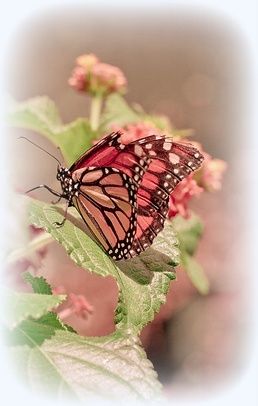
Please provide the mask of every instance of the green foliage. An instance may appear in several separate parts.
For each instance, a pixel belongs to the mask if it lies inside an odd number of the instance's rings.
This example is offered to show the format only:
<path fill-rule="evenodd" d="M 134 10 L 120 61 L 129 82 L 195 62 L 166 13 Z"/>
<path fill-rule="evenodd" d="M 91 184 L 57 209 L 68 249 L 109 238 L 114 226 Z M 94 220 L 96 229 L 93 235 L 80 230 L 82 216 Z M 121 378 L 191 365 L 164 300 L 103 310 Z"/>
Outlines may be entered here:
<path fill-rule="evenodd" d="M 8 310 L 5 315 L 6 333 L 13 355 L 21 369 L 26 371 L 29 383 L 35 388 L 50 391 L 60 399 L 65 399 L 68 394 L 82 400 L 87 396 L 93 396 L 116 398 L 121 394 L 133 400 L 157 400 L 160 396 L 160 386 L 157 376 L 140 345 L 138 336 L 145 325 L 149 323 L 165 301 L 170 282 L 176 278 L 174 268 L 180 261 L 178 243 L 179 239 L 181 254 L 181 262 L 195 286 L 203 293 L 207 293 L 208 285 L 201 268 L 192 257 L 195 251 L 202 232 L 202 224 L 195 215 L 186 221 L 178 217 L 172 222 L 167 222 L 163 231 L 158 236 L 151 247 L 139 256 L 131 260 L 115 262 L 87 235 L 84 224 L 74 209 L 69 209 L 69 217 L 63 227 L 57 228 L 54 223 L 62 220 L 64 213 L 62 207 L 50 205 L 28 198 L 28 215 L 29 223 L 42 228 L 55 240 L 62 245 L 72 260 L 79 266 L 102 277 L 111 276 L 116 280 L 119 296 L 115 316 L 116 331 L 111 335 L 99 338 L 79 337 L 71 327 L 65 325 L 52 310 L 64 300 L 66 296 L 53 296 L 51 287 L 44 278 L 25 273 L 24 280 L 31 285 L 34 293 L 21 293 L 7 292 Z M 12 126 L 37 132 L 55 144 L 61 151 L 67 164 L 70 165 L 91 146 L 94 139 L 115 125 L 122 126 L 132 123 L 147 122 L 167 133 L 175 133 L 166 117 L 155 115 L 148 115 L 138 106 L 130 107 L 123 97 L 117 94 L 111 94 L 107 99 L 105 108 L 97 130 L 93 131 L 87 119 L 79 118 L 71 123 L 64 125 L 53 102 L 46 97 L 38 97 L 23 103 L 14 104 L 7 117 L 8 123 Z"/>
<path fill-rule="evenodd" d="M 53 336 L 58 329 L 74 332 L 72 328 L 62 323 L 55 312 L 48 311 L 57 306 L 65 299 L 66 295 L 53 296 L 51 287 L 43 277 L 37 277 L 27 272 L 23 274 L 23 279 L 32 286 L 34 293 L 21 293 L 5 290 L 4 294 L 7 307 L 7 316 L 5 322 L 5 335 L 9 345 L 25 345 L 32 346 L 42 344 L 44 340 Z M 15 321 L 11 316 L 14 315 Z"/>
<path fill-rule="evenodd" d="M 7 116 L 7 123 L 11 126 L 35 131 L 48 139 L 60 148 L 67 165 L 71 165 L 81 154 L 91 146 L 96 134 L 92 129 L 87 119 L 79 118 L 71 123 L 66 125 L 62 123 L 56 107 L 53 101 L 46 97 L 37 97 L 21 103 L 14 104 Z"/>
<path fill-rule="evenodd" d="M 199 217 L 193 213 L 191 213 L 191 217 L 189 219 L 185 219 L 177 215 L 173 220 L 173 224 L 179 243 L 180 248 L 181 264 L 187 273 L 191 281 L 200 294 L 208 294 L 209 290 L 209 282 L 201 266 L 193 257 L 197 249 L 199 241 L 202 235 L 203 231 L 203 225 Z"/>
<path fill-rule="evenodd" d="M 190 218 L 186 219 L 180 216 L 176 216 L 173 220 L 173 226 L 180 244 L 180 251 L 183 250 L 187 252 L 191 257 L 196 252 L 199 241 L 203 233 L 203 225 L 200 218 L 192 212 Z"/>
<path fill-rule="evenodd" d="M 41 347 L 37 343 L 32 347 L 25 346 L 13 348 L 12 353 L 13 358 L 19 361 L 18 364 L 21 370 L 25 370 L 31 384 L 35 389 L 49 392 L 59 400 L 66 401 L 69 395 L 81 400 L 97 399 L 116 399 L 121 395 L 131 401 L 152 400 L 159 398 L 161 387 L 151 364 L 148 360 L 137 338 L 130 335 L 126 336 L 118 333 L 109 336 L 98 338 L 84 338 L 68 332 L 58 330 L 50 340 L 45 340 Z"/>
<path fill-rule="evenodd" d="M 193 256 L 191 256 L 185 252 L 182 252 L 182 265 L 190 279 L 192 283 L 198 291 L 200 293 L 204 295 L 208 294 L 209 292 L 209 282 L 207 277 L 202 267 L 196 260 Z"/>
<path fill-rule="evenodd" d="M 157 379 L 157 375 L 153 369 L 152 364 L 148 361 L 136 335 L 137 329 L 132 327 L 138 327 L 140 332 L 143 324 L 153 317 L 154 308 L 151 299 L 159 308 L 159 302 L 165 301 L 165 294 L 154 297 L 155 286 L 152 286 L 153 292 L 143 295 L 145 300 L 149 299 L 149 303 L 141 302 L 143 307 L 138 315 L 133 308 L 135 297 L 131 297 L 129 290 L 135 288 L 135 283 L 120 272 L 120 277 L 124 284 L 124 289 L 128 290 L 128 297 L 117 306 L 122 308 L 116 312 L 124 315 L 118 322 L 117 333 L 101 338 L 83 338 L 74 333 L 72 329 L 62 324 L 55 313 L 51 312 L 46 308 L 40 312 L 26 311 L 15 328 L 6 330 L 5 334 L 8 344 L 12 346 L 11 354 L 23 378 L 29 377 L 29 384 L 35 389 L 45 391 L 64 400 L 69 396 L 82 400 L 91 395 L 103 397 L 116 398 L 118 393 L 129 396 L 131 400 L 159 399 L 161 387 Z M 34 277 L 27 272 L 23 278 L 29 282 L 36 291 L 49 292 L 50 287 L 43 277 Z M 31 295 L 51 298 L 57 298 L 49 294 L 23 294 L 19 293 L 18 297 L 26 295 L 31 299 Z M 159 282 L 161 273 L 155 282 L 156 288 L 160 289 Z M 41 312 L 46 313 L 40 316 Z M 142 299 L 139 295 L 138 299 Z"/>
<path fill-rule="evenodd" d="M 137 105 L 130 106 L 127 102 L 122 95 L 116 94 L 111 94 L 107 99 L 101 121 L 101 130 L 104 132 L 112 129 L 113 124 L 122 127 L 129 124 L 146 123 L 153 127 L 158 129 L 166 134 L 166 135 L 180 138 L 192 136 L 193 130 L 189 129 L 177 129 L 173 128 L 169 119 L 167 116 L 156 114 L 148 114 L 143 110 L 141 106 Z"/>
<path fill-rule="evenodd" d="M 55 207 L 32 199 L 29 208 L 29 218 L 31 223 L 39 227 L 43 227 L 56 240 L 64 247 L 68 254 L 76 264 L 85 269 L 101 276 L 106 276 L 111 275 L 116 279 L 119 290 L 119 303 L 116 312 L 116 321 L 118 330 L 129 330 L 134 332 L 134 334 L 138 334 L 147 323 L 153 319 L 154 315 L 159 309 L 161 304 L 165 302 L 165 298 L 169 285 L 170 280 L 175 278 L 174 267 L 178 263 L 179 255 L 177 247 L 177 241 L 169 224 L 165 227 L 168 230 L 170 242 L 174 245 L 172 249 L 169 243 L 166 235 L 166 231 L 160 234 L 156 243 L 160 251 L 156 251 L 152 247 L 135 260 L 115 262 L 83 231 L 78 226 L 78 222 L 76 218 L 70 217 L 72 221 L 67 220 L 62 228 L 56 228 L 53 222 L 62 220 L 62 216 Z"/>
<path fill-rule="evenodd" d="M 41 276 L 41 277 L 34 276 L 29 272 L 25 272 L 24 274 L 23 272 L 23 277 L 24 281 L 30 284 L 32 288 L 34 293 L 50 295 L 52 294 L 52 290 L 51 287 L 46 280 L 46 279 Z"/>
<path fill-rule="evenodd" d="M 117 94 L 111 94 L 107 99 L 104 111 L 101 122 L 101 127 L 108 128 L 114 124 L 122 127 L 127 124 L 141 122 L 143 119 L 143 114 L 141 114 L 131 107 L 129 105 L 126 101 L 121 95 Z"/>
<path fill-rule="evenodd" d="M 6 306 L 6 311 L 3 316 L 5 324 L 11 328 L 15 327 L 24 320 L 25 320 L 29 317 L 35 318 L 39 318 L 45 314 L 50 310 L 56 307 L 65 300 L 65 295 L 56 295 L 29 293 L 20 293 L 12 291 L 7 289 L 3 289 L 3 295 L 5 300 Z"/>
<path fill-rule="evenodd" d="M 31 318 L 24 320 L 20 323 L 12 330 L 6 333 L 6 337 L 9 345 L 27 345 L 33 347 L 37 345 L 41 345 L 45 340 L 50 338 L 55 335 L 57 329 L 66 330 L 64 326 L 60 321 L 55 313 L 51 312 L 47 312 L 49 313 L 39 318 Z"/>

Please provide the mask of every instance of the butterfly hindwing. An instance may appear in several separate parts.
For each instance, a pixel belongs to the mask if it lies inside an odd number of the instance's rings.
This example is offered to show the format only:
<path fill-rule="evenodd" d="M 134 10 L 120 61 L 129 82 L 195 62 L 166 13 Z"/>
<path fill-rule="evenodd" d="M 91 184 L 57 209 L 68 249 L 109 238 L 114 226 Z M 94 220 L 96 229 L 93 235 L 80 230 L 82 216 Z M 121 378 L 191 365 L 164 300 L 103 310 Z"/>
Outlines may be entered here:
<path fill-rule="evenodd" d="M 79 173 L 75 171 L 72 176 L 80 183 L 78 194 L 74 199 L 74 204 L 94 236 L 113 259 L 117 260 L 128 258 L 128 254 L 135 236 L 137 225 L 137 193 L 138 185 L 126 174 L 115 168 L 87 168 Z"/>

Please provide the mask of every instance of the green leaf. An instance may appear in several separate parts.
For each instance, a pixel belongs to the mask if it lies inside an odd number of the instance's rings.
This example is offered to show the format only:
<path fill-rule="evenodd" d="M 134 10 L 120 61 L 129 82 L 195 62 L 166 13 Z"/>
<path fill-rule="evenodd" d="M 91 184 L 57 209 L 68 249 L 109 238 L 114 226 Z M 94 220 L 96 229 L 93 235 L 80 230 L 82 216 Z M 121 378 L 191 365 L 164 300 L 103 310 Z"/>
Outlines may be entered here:
<path fill-rule="evenodd" d="M 63 246 L 73 261 L 83 268 L 102 276 L 106 276 L 111 275 L 116 276 L 117 273 L 115 264 L 93 240 L 81 229 L 70 221 L 68 219 L 63 226 L 59 228 L 54 225 L 53 223 L 62 221 L 63 217 L 63 212 L 58 211 L 56 207 L 32 199 L 28 199 L 30 202 L 28 209 L 29 221 L 36 226 L 44 228 L 51 236 Z M 81 222 L 77 224 L 81 227 Z"/>
<path fill-rule="evenodd" d="M 6 341 L 8 345 L 27 345 L 33 347 L 40 345 L 47 339 L 51 338 L 56 332 L 56 330 L 62 330 L 71 332 L 76 333 L 73 328 L 65 324 L 59 319 L 57 314 L 53 312 L 49 312 L 37 319 L 29 318 L 24 320 L 13 329 L 8 331 L 6 328 L 5 335 Z"/>
<path fill-rule="evenodd" d="M 61 151 L 67 164 L 70 165 L 86 150 L 91 147 L 93 139 L 96 137 L 96 133 L 92 129 L 87 119 L 80 118 L 66 125 L 62 123 L 56 107 L 53 101 L 44 96 L 30 99 L 24 102 L 15 104 L 7 116 L 7 123 L 11 126 L 35 131 L 48 139 L 61 149 Z"/>
<path fill-rule="evenodd" d="M 61 129 L 62 123 L 57 109 L 53 101 L 45 96 L 30 99 L 24 102 L 18 103 L 14 103 L 11 108 L 7 116 L 7 123 L 15 127 L 29 129 L 39 133 L 45 136 L 50 139 L 52 138 L 54 133 Z"/>
<path fill-rule="evenodd" d="M 85 118 L 79 118 L 74 121 L 62 127 L 62 130 L 56 134 L 55 141 L 56 145 L 60 147 L 66 162 L 69 166 L 75 162 L 84 152 L 92 146 L 93 141 L 96 137 L 96 133 L 92 130 L 90 124 Z"/>
<path fill-rule="evenodd" d="M 33 347 L 37 345 L 41 345 L 45 340 L 51 338 L 55 333 L 57 329 L 66 330 L 64 326 L 60 321 L 55 313 L 50 312 L 45 315 L 37 319 L 31 319 L 24 320 L 19 324 L 12 330 L 6 333 L 6 340 L 9 345 L 27 345 Z"/>
<path fill-rule="evenodd" d="M 167 116 L 154 114 L 150 115 L 145 114 L 145 121 L 149 123 L 156 128 L 162 131 L 167 135 L 171 134 L 172 132 L 172 127 L 169 119 Z"/>
<path fill-rule="evenodd" d="M 6 311 L 3 316 L 5 324 L 11 328 L 15 327 L 21 322 L 29 317 L 39 318 L 45 314 L 50 310 L 56 307 L 61 303 L 62 303 L 66 296 L 64 295 L 55 295 L 28 293 L 20 293 L 12 291 L 8 289 L 3 289 L 3 293 L 6 305 Z"/>
<path fill-rule="evenodd" d="M 177 237 L 179 241 L 180 250 L 184 250 L 190 255 L 194 255 L 198 245 L 200 239 L 203 233 L 203 225 L 199 217 L 192 212 L 190 218 L 186 219 L 180 216 L 177 216 L 173 219 L 172 224 L 176 233 Z"/>
<path fill-rule="evenodd" d="M 166 295 L 168 291 L 171 277 L 164 273 L 154 272 L 151 277 L 151 280 L 149 284 L 141 284 L 130 278 L 121 272 L 119 275 L 120 282 L 118 279 L 119 289 L 119 298 L 115 316 L 115 321 L 117 329 L 121 331 L 127 331 L 135 335 L 140 333 L 143 327 L 153 320 L 155 315 L 159 310 L 161 305 L 165 303 L 166 299 Z"/>
<path fill-rule="evenodd" d="M 122 127 L 123 126 L 130 123 L 135 123 L 143 121 L 143 115 L 139 113 L 135 110 L 131 108 L 124 98 L 120 95 L 116 93 L 110 95 L 107 99 L 102 117 L 101 123 L 101 127 L 110 128 L 110 126 L 114 124 Z"/>
<path fill-rule="evenodd" d="M 170 225 L 166 225 L 166 229 L 159 237 L 155 243 L 160 251 L 151 248 L 135 259 L 116 263 L 83 231 L 76 225 L 77 219 L 73 219 L 73 223 L 68 219 L 62 228 L 56 228 L 53 222 L 62 220 L 62 214 L 59 213 L 55 207 L 39 202 L 32 200 L 29 206 L 29 218 L 31 223 L 39 227 L 43 227 L 55 239 L 62 245 L 70 256 L 79 266 L 97 274 L 101 276 L 106 276 L 111 275 L 116 279 L 119 289 L 119 302 L 116 314 L 117 327 L 123 330 L 127 329 L 137 334 L 140 332 L 143 326 L 153 319 L 155 313 L 165 301 L 170 281 L 175 278 L 174 270 L 174 266 L 178 263 L 179 255 L 177 247 L 177 241 Z"/>
<path fill-rule="evenodd" d="M 42 277 L 33 276 L 30 272 L 26 272 L 24 273 L 23 274 L 23 278 L 25 282 L 29 283 L 32 287 L 34 293 L 50 295 L 52 295 L 52 291 L 51 287 L 46 280 L 46 279 L 41 276 Z"/>
<path fill-rule="evenodd" d="M 192 257 L 186 253 L 185 252 L 182 256 L 182 264 L 192 283 L 198 291 L 200 293 L 206 296 L 209 292 L 209 281 L 203 269 L 199 263 Z"/>
<path fill-rule="evenodd" d="M 52 294 L 52 290 L 46 279 L 41 276 L 41 277 L 34 276 L 30 273 L 29 272 L 25 272 L 24 274 L 23 272 L 23 279 L 31 285 L 34 292 L 35 293 L 46 294 L 50 295 Z M 37 319 L 37 323 L 48 325 L 52 327 L 59 328 L 70 331 L 76 333 L 74 329 L 71 327 L 63 323 L 59 318 L 57 314 L 52 312 L 49 312 L 43 316 L 39 319 Z"/>
<path fill-rule="evenodd" d="M 41 346 L 30 347 L 26 346 L 12 349 L 12 357 L 19 360 L 19 367 L 27 377 L 31 385 L 37 392 L 46 391 L 64 401 L 70 395 L 80 400 L 106 399 L 121 400 L 121 396 L 132 401 L 157 401 L 161 399 L 161 386 L 151 363 L 146 357 L 145 353 L 141 347 L 137 338 L 130 336 L 124 336 L 116 334 L 100 338 L 84 338 L 74 334 L 60 330 L 49 340 L 45 340 Z"/>
<path fill-rule="evenodd" d="M 189 219 L 185 219 L 179 216 L 175 217 L 172 222 L 173 226 L 178 238 L 181 255 L 181 264 L 195 288 L 203 295 L 208 294 L 209 290 L 209 282 L 202 267 L 193 257 L 197 249 L 199 241 L 202 236 L 203 232 L 203 225 L 199 217 L 193 213 L 191 213 L 191 217 Z"/>
<path fill-rule="evenodd" d="M 160 232 L 154 241 L 152 247 L 156 250 L 161 252 L 171 258 L 171 263 L 174 267 L 178 265 L 180 261 L 178 245 L 178 240 L 176 234 L 176 233 L 172 224 L 170 221 L 166 221 L 164 225 L 164 228 L 162 232 Z"/>

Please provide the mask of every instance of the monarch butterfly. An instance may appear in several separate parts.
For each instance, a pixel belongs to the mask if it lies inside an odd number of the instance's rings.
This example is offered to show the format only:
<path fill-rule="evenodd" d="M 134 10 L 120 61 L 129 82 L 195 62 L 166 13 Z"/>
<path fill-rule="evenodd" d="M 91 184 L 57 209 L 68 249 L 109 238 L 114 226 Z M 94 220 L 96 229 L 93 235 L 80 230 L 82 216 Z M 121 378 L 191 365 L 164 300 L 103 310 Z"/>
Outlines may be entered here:
<path fill-rule="evenodd" d="M 40 185 L 30 191 L 43 187 L 58 197 L 58 201 L 62 198 L 67 200 L 66 212 L 63 221 L 55 224 L 59 226 L 64 225 L 68 207 L 72 206 L 76 208 L 94 236 L 108 254 L 115 260 L 128 259 L 138 255 L 149 247 L 159 232 L 163 229 L 169 205 L 169 196 L 179 182 L 201 166 L 203 155 L 194 147 L 189 144 L 173 142 L 171 138 L 159 135 L 153 135 L 131 142 L 125 143 L 122 133 L 116 132 L 108 135 L 87 151 L 69 168 L 64 168 L 58 160 L 54 157 L 58 161 L 57 178 L 61 184 L 62 193 L 58 193 L 46 185 Z"/>

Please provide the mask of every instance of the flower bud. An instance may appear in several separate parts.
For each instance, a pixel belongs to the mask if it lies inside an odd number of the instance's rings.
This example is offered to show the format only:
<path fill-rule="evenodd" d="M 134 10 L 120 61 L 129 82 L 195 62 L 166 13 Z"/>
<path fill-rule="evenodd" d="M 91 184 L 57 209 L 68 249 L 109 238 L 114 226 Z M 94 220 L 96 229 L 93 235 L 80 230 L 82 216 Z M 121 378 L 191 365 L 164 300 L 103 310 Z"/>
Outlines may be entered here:
<path fill-rule="evenodd" d="M 100 62 L 98 58 L 93 54 L 80 55 L 76 60 L 77 65 L 74 69 L 70 78 L 68 82 L 72 87 L 79 91 L 87 92 L 93 95 L 99 95 L 106 96 L 111 93 L 116 92 L 124 93 L 126 89 L 127 81 L 122 71 L 118 67 L 108 64 Z"/>

